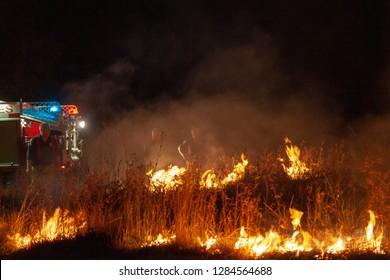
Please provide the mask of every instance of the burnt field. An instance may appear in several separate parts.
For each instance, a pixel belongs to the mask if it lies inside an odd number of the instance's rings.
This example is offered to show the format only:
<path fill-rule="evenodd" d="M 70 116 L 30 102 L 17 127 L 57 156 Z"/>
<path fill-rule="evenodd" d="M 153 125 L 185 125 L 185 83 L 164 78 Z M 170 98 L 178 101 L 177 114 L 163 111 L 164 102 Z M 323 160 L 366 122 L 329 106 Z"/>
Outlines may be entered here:
<path fill-rule="evenodd" d="M 87 170 L 69 171 L 60 174 L 48 185 L 32 186 L 28 178 L 21 174 L 11 186 L 3 186 L 1 196 L 1 259 L 389 259 L 390 193 L 390 162 L 386 156 L 387 146 L 372 153 L 352 143 L 341 142 L 327 147 L 298 147 L 289 142 L 285 148 L 260 155 L 223 155 L 212 164 L 183 167 L 169 167 L 164 170 L 154 170 L 130 161 L 126 163 L 125 172 L 120 174 L 113 164 L 106 162 L 96 171 Z"/>

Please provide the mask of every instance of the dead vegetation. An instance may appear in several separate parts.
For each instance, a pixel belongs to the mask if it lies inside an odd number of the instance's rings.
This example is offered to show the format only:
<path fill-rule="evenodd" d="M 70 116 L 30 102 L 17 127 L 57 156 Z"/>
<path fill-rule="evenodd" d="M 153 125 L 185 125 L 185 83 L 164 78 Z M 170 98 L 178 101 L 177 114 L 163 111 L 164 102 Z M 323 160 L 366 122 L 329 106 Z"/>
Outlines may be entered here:
<path fill-rule="evenodd" d="M 353 144 L 342 142 L 330 147 L 301 147 L 301 159 L 312 172 L 306 178 L 294 180 L 287 176 L 277 158 L 286 157 L 283 150 L 259 155 L 247 155 L 249 162 L 242 179 L 216 188 L 202 188 L 199 182 L 204 170 L 189 168 L 181 177 L 181 182 L 174 190 L 150 190 L 150 177 L 146 175 L 147 169 L 136 162 L 127 162 L 125 176 L 117 176 L 116 163 L 105 162 L 98 171 L 92 172 L 87 170 L 68 171 L 64 174 L 60 199 L 42 195 L 39 189 L 31 190 L 28 178 L 21 174 L 13 185 L 1 188 L 1 242 L 2 255 L 6 256 L 19 248 L 15 246 L 15 234 L 24 237 L 40 232 L 45 225 L 45 212 L 49 218 L 58 207 L 67 211 L 75 222 L 70 226 L 78 226 L 85 218 L 85 227 L 79 228 L 74 236 L 67 237 L 59 227 L 55 229 L 60 232 L 53 240 L 65 239 L 88 235 L 92 232 L 103 232 L 111 247 L 123 250 L 136 250 L 165 244 L 186 250 L 201 250 L 218 255 L 241 258 L 260 257 L 244 250 L 235 250 L 235 245 L 240 237 L 240 229 L 244 228 L 249 236 L 265 235 L 270 231 L 277 232 L 282 238 L 290 240 L 294 232 L 289 209 L 296 209 L 304 213 L 300 223 L 300 232 L 295 242 L 302 242 L 303 232 L 310 233 L 315 247 L 311 255 L 330 256 L 325 250 L 325 246 L 334 242 L 336 237 L 349 238 L 360 238 L 364 236 L 369 218 L 368 210 L 372 210 L 377 218 L 373 233 L 377 236 L 382 233 L 382 254 L 389 255 L 390 197 L 390 161 L 384 153 L 366 153 Z M 213 170 L 217 178 L 224 178 L 239 160 L 241 155 L 225 156 Z M 355 246 L 356 252 L 347 252 L 360 255 L 371 248 L 361 249 Z M 34 243 L 41 243 L 48 240 L 40 239 L 24 246 L 28 248 Z M 276 257 L 278 253 L 272 252 L 267 256 Z M 162 240 L 156 243 L 159 236 Z"/>

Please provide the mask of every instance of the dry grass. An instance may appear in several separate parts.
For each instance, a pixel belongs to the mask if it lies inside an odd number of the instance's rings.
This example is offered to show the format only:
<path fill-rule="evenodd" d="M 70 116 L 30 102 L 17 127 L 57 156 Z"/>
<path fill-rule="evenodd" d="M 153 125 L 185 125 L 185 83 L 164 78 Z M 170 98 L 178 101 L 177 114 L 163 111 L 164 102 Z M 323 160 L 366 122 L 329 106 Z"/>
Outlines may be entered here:
<path fill-rule="evenodd" d="M 3 188 L 1 199 L 2 251 L 10 250 L 6 235 L 25 234 L 39 230 L 43 209 L 50 213 L 58 206 L 74 213 L 85 211 L 87 219 L 88 231 L 105 232 L 111 243 L 120 248 L 141 248 L 149 239 L 157 237 L 161 232 L 165 236 L 176 235 L 175 241 L 180 247 L 189 249 L 199 247 L 199 241 L 212 237 L 218 237 L 220 250 L 233 248 L 241 227 L 245 227 L 248 233 L 257 234 L 273 229 L 283 234 L 290 234 L 292 230 L 289 208 L 295 208 L 304 212 L 301 224 L 302 228 L 318 238 L 329 236 L 362 235 L 368 220 L 367 210 L 372 209 L 378 217 L 378 228 L 384 232 L 383 247 L 389 249 L 390 203 L 390 179 L 389 160 L 385 155 L 378 153 L 364 153 L 352 143 L 347 144 L 343 142 L 331 147 L 301 148 L 301 158 L 313 172 L 305 180 L 291 180 L 286 176 L 277 158 L 284 155 L 283 150 L 250 158 L 244 179 L 218 189 L 208 189 L 200 188 L 199 183 L 200 169 L 188 169 L 182 179 L 183 183 L 177 189 L 164 192 L 158 191 L 151 192 L 148 187 L 149 181 L 145 167 L 133 162 L 126 163 L 124 176 L 120 176 L 115 164 L 103 160 L 99 171 L 91 172 L 84 170 L 65 174 L 60 200 L 48 197 L 39 197 L 39 189 L 31 190 L 27 178 L 20 175 L 12 188 Z M 215 171 L 222 177 L 228 173 L 232 166 L 232 157 L 224 157 Z"/>

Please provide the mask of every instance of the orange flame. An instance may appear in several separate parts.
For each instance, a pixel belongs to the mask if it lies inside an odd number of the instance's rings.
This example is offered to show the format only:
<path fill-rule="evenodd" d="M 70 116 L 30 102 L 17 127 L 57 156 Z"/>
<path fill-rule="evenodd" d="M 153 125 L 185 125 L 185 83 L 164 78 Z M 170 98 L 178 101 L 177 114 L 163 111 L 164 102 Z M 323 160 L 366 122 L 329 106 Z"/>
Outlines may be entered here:
<path fill-rule="evenodd" d="M 164 235 L 160 233 L 157 237 L 153 239 L 153 237 L 149 236 L 146 243 L 144 243 L 142 247 L 156 246 L 161 245 L 166 245 L 171 243 L 176 239 L 176 235 L 172 235 L 165 237 L 164 236 Z"/>
<path fill-rule="evenodd" d="M 295 209 L 291 208 L 289 209 L 290 215 L 291 220 L 292 218 L 292 223 L 291 221 L 295 231 L 299 226 L 300 228 L 300 223 L 301 217 L 302 217 L 304 213 Z"/>
<path fill-rule="evenodd" d="M 210 250 L 217 242 L 217 237 L 206 238 L 206 240 L 204 241 L 200 240 L 202 239 L 198 237 L 198 241 L 201 247 L 203 247 L 207 250 Z M 216 251 L 218 251 L 217 249 Z"/>
<path fill-rule="evenodd" d="M 235 244 L 234 249 L 243 249 L 251 254 L 258 256 L 264 254 L 262 253 L 278 250 L 282 239 L 279 234 L 270 230 L 264 238 L 262 235 L 254 236 L 249 236 L 245 231 L 244 227 L 241 227 L 240 236 Z"/>
<path fill-rule="evenodd" d="M 261 234 L 251 236 L 246 232 L 245 227 L 242 226 L 237 240 L 234 244 L 234 249 L 258 257 L 266 253 L 272 253 L 277 252 L 282 253 L 291 252 L 295 252 L 297 256 L 302 252 L 308 252 L 316 250 L 321 252 L 321 258 L 325 253 L 332 254 L 340 254 L 351 249 L 351 245 L 356 243 L 359 250 L 375 249 L 372 251 L 377 254 L 385 253 L 380 248 L 380 242 L 378 242 L 382 235 L 375 239 L 371 234 L 369 240 L 374 240 L 373 244 L 368 245 L 361 241 L 361 238 L 356 238 L 355 243 L 349 236 L 345 241 L 340 236 L 334 244 L 326 245 L 326 243 L 330 243 L 328 239 L 320 242 L 309 233 L 300 229 L 300 220 L 304 213 L 295 209 L 291 208 L 290 213 L 291 223 L 295 230 L 291 237 L 283 236 L 274 230 L 270 230 L 263 235 Z M 205 240 L 198 238 L 199 245 L 207 251 L 219 253 L 218 244 L 227 244 L 224 242 L 219 242 L 218 236 L 214 236 Z M 153 240 L 149 236 L 148 241 L 144 246 L 161 245 L 169 244 L 174 241 L 176 237 L 175 235 L 169 235 L 165 236 L 159 233 L 158 237 Z M 365 228 L 370 230 L 375 216 L 373 212 L 369 211 L 371 213 L 369 226 Z"/>
<path fill-rule="evenodd" d="M 245 174 L 245 169 L 249 162 L 245 157 L 243 153 L 241 156 L 241 162 L 238 162 L 234 167 L 232 172 L 226 175 L 223 179 L 219 181 L 216 175 L 212 169 L 206 170 L 201 177 L 200 184 L 201 187 L 208 188 L 216 188 L 223 187 L 228 184 L 231 183 L 235 182 L 243 178 Z"/>
<path fill-rule="evenodd" d="M 221 185 L 216 175 L 212 169 L 208 169 L 210 170 L 206 170 L 201 177 L 200 184 L 201 187 L 208 188 L 219 188 Z"/>
<path fill-rule="evenodd" d="M 151 191 L 159 190 L 164 191 L 173 190 L 177 188 L 178 186 L 183 184 L 181 177 L 187 170 L 183 167 L 173 166 L 169 166 L 166 170 L 164 169 L 154 172 L 150 170 L 146 173 L 150 179 L 150 183 L 149 187 Z M 199 183 L 201 187 L 208 188 L 218 188 L 237 181 L 243 178 L 245 174 L 245 169 L 249 162 L 242 153 L 241 158 L 241 162 L 238 162 L 234 167 L 232 172 L 227 175 L 221 180 L 218 179 L 216 174 L 214 173 L 213 169 L 206 170 L 201 177 Z"/>
<path fill-rule="evenodd" d="M 259 256 L 265 253 L 279 252 L 283 253 L 288 252 L 296 252 L 297 256 L 301 252 L 311 251 L 315 249 L 322 251 L 322 257 L 324 254 L 324 250 L 322 249 L 326 241 L 321 242 L 312 236 L 308 232 L 301 230 L 296 230 L 290 238 L 283 237 L 276 232 L 271 230 L 266 233 L 265 237 L 260 234 L 256 236 L 249 236 L 245 231 L 244 227 L 241 227 L 240 234 L 234 248 L 242 250 L 252 255 Z M 333 254 L 339 254 L 348 250 L 348 246 L 340 236 L 335 243 L 327 247 L 326 252 Z M 382 235 L 375 239 L 374 240 L 371 234 L 369 240 L 373 240 L 373 245 L 365 246 L 361 242 L 358 249 L 365 250 L 372 248 L 374 253 L 381 254 L 385 253 L 380 248 L 380 242 Z M 300 220 L 303 214 L 304 213 L 294 209 L 290 209 L 293 228 L 296 229 L 300 227 Z M 368 231 L 371 231 L 371 225 L 373 225 L 373 219 L 375 216 L 373 212 L 369 211 L 371 215 L 370 217 L 371 221 L 367 227 Z M 352 238 L 348 237 L 346 241 L 350 242 Z"/>
<path fill-rule="evenodd" d="M 41 229 L 32 234 L 28 234 L 24 235 L 17 233 L 12 236 L 8 236 L 9 240 L 13 243 L 15 248 L 26 248 L 30 246 L 35 243 L 40 243 L 46 241 L 51 241 L 59 239 L 73 238 L 80 232 L 85 229 L 87 224 L 86 219 L 85 213 L 81 211 L 76 217 L 70 215 L 69 211 L 67 210 L 62 211 L 59 207 L 54 212 L 53 216 L 46 221 L 46 213 L 44 210 L 42 217 L 42 224 Z"/>
<path fill-rule="evenodd" d="M 340 253 L 345 250 L 345 246 L 343 241 L 341 237 L 339 237 L 336 243 L 332 245 L 327 248 L 327 253 L 337 254 Z"/>
<path fill-rule="evenodd" d="M 376 222 L 376 217 L 374 212 L 370 210 L 368 210 L 370 216 L 370 220 L 369 223 L 366 228 L 366 239 L 368 243 L 369 241 L 369 247 L 370 247 L 375 250 L 373 251 L 376 253 L 383 253 L 383 252 L 380 247 L 383 236 L 383 232 L 381 232 L 375 239 L 374 233 L 374 229 Z"/>
<path fill-rule="evenodd" d="M 248 164 L 249 163 L 247 159 L 246 160 L 244 156 L 242 153 L 241 158 L 242 162 L 237 163 L 234 167 L 233 171 L 226 176 L 221 182 L 224 186 L 225 185 L 229 183 L 235 182 L 243 178 L 243 177 L 245 173 L 245 169 Z"/>
<path fill-rule="evenodd" d="M 283 162 L 285 161 L 281 158 L 277 159 L 282 162 L 282 166 L 285 172 L 288 176 L 294 180 L 297 179 L 302 179 L 306 178 L 311 171 L 309 168 L 307 168 L 305 163 L 300 161 L 300 149 L 296 146 L 292 144 L 290 140 L 287 137 L 283 140 L 285 140 L 286 148 L 286 153 L 289 159 L 290 165 L 290 167 L 287 167 Z"/>
<path fill-rule="evenodd" d="M 153 170 L 148 171 L 147 174 L 150 178 L 150 186 L 149 186 L 151 191 L 161 190 L 162 191 L 166 191 L 176 189 L 178 185 L 180 185 L 183 183 L 180 177 L 182 175 L 186 172 L 186 168 L 182 167 L 174 166 L 170 166 L 165 170 L 163 169 L 153 173 Z"/>

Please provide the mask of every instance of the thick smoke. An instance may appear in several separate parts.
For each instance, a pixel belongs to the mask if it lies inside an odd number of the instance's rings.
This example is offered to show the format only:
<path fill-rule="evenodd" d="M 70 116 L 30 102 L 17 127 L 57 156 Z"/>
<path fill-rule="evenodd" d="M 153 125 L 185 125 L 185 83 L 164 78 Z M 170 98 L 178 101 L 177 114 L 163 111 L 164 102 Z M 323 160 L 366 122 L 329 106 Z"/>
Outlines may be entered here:
<path fill-rule="evenodd" d="M 155 14 L 154 10 L 142 5 L 133 9 L 123 27 L 128 32 L 124 54 L 106 70 L 83 81 L 67 83 L 62 92 L 74 103 L 78 105 L 89 123 L 87 147 L 94 162 L 105 160 L 115 164 L 133 160 L 141 161 L 143 144 L 150 139 L 151 130 L 157 126 L 164 132 L 168 146 L 165 162 L 183 165 L 176 148 L 188 136 L 191 125 L 199 126 L 204 136 L 217 153 L 223 151 L 232 155 L 244 152 L 255 155 L 284 145 L 283 138 L 288 137 L 295 143 L 316 146 L 342 138 L 362 139 L 369 143 L 373 138 L 376 142 L 387 134 L 389 94 L 388 79 L 385 75 L 388 64 L 388 43 L 385 38 L 389 27 L 385 16 L 389 10 L 382 1 L 369 4 L 346 0 L 334 5 L 323 4 L 323 1 L 306 1 L 291 4 L 286 1 L 245 1 L 213 6 L 207 2 L 161 5 L 162 12 Z"/>
<path fill-rule="evenodd" d="M 264 36 L 254 45 L 244 45 L 224 49 L 211 54 L 188 76 L 182 87 L 182 97 L 173 99 L 163 97 L 151 104 L 141 104 L 131 97 L 135 94 L 131 83 L 138 69 L 127 59 L 116 62 L 103 73 L 83 82 L 67 84 L 64 88 L 70 99 L 77 104 L 87 119 L 96 120 L 100 125 L 91 125 L 95 131 L 90 131 L 86 146 L 91 166 L 96 166 L 105 162 L 114 167 L 131 162 L 142 162 L 143 145 L 151 138 L 151 131 L 155 126 L 163 130 L 167 147 L 161 160 L 162 165 L 174 164 L 183 166 L 185 162 L 180 158 L 177 148 L 182 141 L 190 136 L 190 128 L 194 125 L 200 127 L 203 136 L 211 150 L 216 155 L 221 153 L 235 156 L 244 152 L 253 155 L 258 155 L 268 150 L 284 145 L 283 139 L 287 136 L 298 144 L 304 141 L 318 144 L 332 133 L 336 117 L 322 109 L 319 89 L 310 84 L 294 86 L 289 76 L 280 69 L 277 49 Z M 114 106 L 113 99 L 124 96 L 128 98 Z M 124 104 L 131 105 L 126 110 Z"/>

